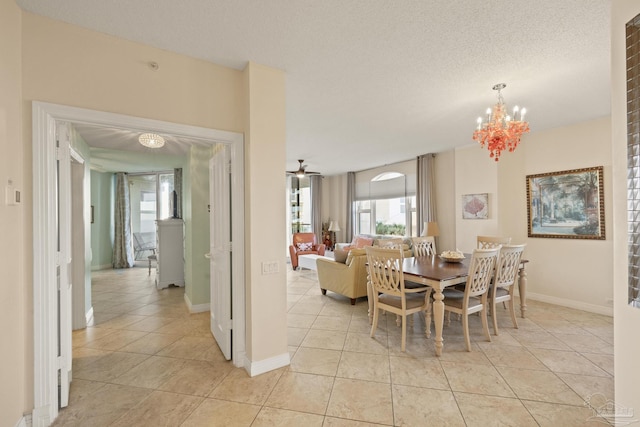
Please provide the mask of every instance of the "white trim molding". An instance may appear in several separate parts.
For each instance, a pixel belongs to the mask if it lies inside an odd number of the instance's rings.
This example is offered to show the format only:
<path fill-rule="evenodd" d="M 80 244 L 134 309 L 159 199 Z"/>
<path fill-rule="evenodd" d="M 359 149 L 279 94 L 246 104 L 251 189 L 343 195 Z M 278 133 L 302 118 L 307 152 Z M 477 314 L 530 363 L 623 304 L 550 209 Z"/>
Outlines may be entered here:
<path fill-rule="evenodd" d="M 186 292 L 184 294 L 184 299 L 188 309 L 190 313 L 198 313 L 210 311 L 210 303 L 199 304 L 195 305 L 192 304 L 190 299 Z"/>
<path fill-rule="evenodd" d="M 32 427 L 31 416 L 30 414 L 25 414 L 27 415 L 23 415 L 15 426 L 16 427 Z"/>
<path fill-rule="evenodd" d="M 613 317 L 613 307 L 600 306 L 578 301 L 535 293 L 527 292 L 526 297 L 529 300 L 533 300 L 547 303 L 585 311 L 609 316 Z M 516 299 L 516 305 L 518 300 Z"/>
<path fill-rule="evenodd" d="M 244 367 L 250 377 L 252 377 L 286 366 L 290 365 L 290 356 L 289 352 L 287 352 L 270 358 L 259 361 L 252 361 L 246 358 Z"/>
<path fill-rule="evenodd" d="M 94 310 L 92 305 L 86 313 L 86 323 L 87 325 L 91 325 L 93 323 L 94 315 Z"/>
<path fill-rule="evenodd" d="M 56 255 L 57 240 L 56 227 L 56 140 L 55 131 L 58 122 L 81 123 L 136 130 L 153 128 L 156 132 L 197 139 L 212 146 L 220 143 L 230 145 L 232 158 L 232 191 L 238 195 L 232 208 L 235 220 L 232 229 L 234 252 L 232 268 L 233 276 L 233 363 L 237 366 L 245 366 L 245 307 L 244 206 L 244 136 L 238 133 L 192 126 L 41 102 L 32 101 L 33 152 L 33 233 L 34 238 L 33 269 L 34 393 L 32 421 L 34 427 L 45 427 L 50 425 L 58 415 L 57 339 L 58 313 L 57 309 Z"/>

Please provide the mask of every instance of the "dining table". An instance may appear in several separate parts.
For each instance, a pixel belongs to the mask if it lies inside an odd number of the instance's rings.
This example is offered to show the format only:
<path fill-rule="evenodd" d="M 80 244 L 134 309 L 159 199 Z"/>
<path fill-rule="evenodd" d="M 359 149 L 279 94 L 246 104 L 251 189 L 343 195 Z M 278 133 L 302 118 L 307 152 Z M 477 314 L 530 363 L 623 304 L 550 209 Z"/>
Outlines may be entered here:
<path fill-rule="evenodd" d="M 458 262 L 446 261 L 436 255 L 403 258 L 403 270 L 404 280 L 427 285 L 433 289 L 433 297 L 432 314 L 435 327 L 435 348 L 436 356 L 441 356 L 443 347 L 444 302 L 443 290 L 447 287 L 465 283 L 467 279 L 471 254 L 465 254 L 465 258 Z M 524 268 L 528 260 L 521 260 L 518 283 L 519 288 L 521 311 L 521 317 L 525 318 L 526 304 L 526 292 L 527 280 Z M 431 335 L 427 331 L 427 336 Z"/>

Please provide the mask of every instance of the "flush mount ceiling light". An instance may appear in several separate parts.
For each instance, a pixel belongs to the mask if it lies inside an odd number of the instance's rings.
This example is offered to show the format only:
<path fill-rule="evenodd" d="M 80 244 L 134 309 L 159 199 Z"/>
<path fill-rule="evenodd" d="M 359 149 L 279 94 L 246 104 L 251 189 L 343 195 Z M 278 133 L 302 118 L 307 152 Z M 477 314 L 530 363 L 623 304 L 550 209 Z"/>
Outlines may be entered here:
<path fill-rule="evenodd" d="M 519 109 L 516 105 L 513 110 L 513 116 L 507 115 L 506 108 L 501 92 L 507 85 L 503 83 L 499 83 L 492 88 L 498 92 L 498 102 L 491 108 L 487 109 L 485 121 L 482 117 L 478 117 L 477 127 L 473 135 L 473 139 L 479 142 L 482 147 L 487 147 L 490 152 L 490 157 L 498 161 L 503 150 L 507 150 L 512 153 L 518 145 L 522 134 L 529 132 L 529 124 L 524 120 L 526 108 Z"/>
<path fill-rule="evenodd" d="M 140 143 L 144 146 L 151 148 L 159 148 L 163 147 L 165 143 L 165 139 L 161 136 L 157 134 L 151 133 L 145 133 L 140 135 L 138 139 Z"/>

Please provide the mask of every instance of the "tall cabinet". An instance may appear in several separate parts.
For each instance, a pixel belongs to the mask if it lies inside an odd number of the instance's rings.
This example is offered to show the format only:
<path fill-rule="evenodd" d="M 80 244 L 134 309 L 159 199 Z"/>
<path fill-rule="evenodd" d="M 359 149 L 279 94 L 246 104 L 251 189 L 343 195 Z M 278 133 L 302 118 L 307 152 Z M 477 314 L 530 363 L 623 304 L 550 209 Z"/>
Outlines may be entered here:
<path fill-rule="evenodd" d="M 157 289 L 162 289 L 168 287 L 169 285 L 184 286 L 184 223 L 182 219 L 172 218 L 171 219 L 159 220 L 156 221 L 157 238 L 157 264 L 156 277 L 155 281 Z"/>

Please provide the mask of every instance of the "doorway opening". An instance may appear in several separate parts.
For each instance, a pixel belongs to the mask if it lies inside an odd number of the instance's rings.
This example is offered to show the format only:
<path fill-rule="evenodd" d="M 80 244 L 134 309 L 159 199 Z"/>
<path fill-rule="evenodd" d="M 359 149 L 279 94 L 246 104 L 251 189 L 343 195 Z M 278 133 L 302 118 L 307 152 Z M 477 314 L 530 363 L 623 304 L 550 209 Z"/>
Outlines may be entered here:
<path fill-rule="evenodd" d="M 56 148 L 56 128 L 62 122 L 90 124 L 133 130 L 154 129 L 165 134 L 197 140 L 209 147 L 220 143 L 230 146 L 232 159 L 231 184 L 234 193 L 238 195 L 234 200 L 233 208 L 235 219 L 231 231 L 235 244 L 231 272 L 233 291 L 233 364 L 241 368 L 245 364 L 244 246 L 244 140 L 241 134 L 115 114 L 40 102 L 33 102 L 33 225 L 34 245 L 33 271 L 34 295 L 34 400 L 33 426 L 47 426 L 57 417 L 60 400 L 58 393 L 58 349 L 59 333 L 57 328 L 60 311 L 57 302 L 57 230 L 56 219 L 58 210 L 56 194 L 57 157 Z"/>

